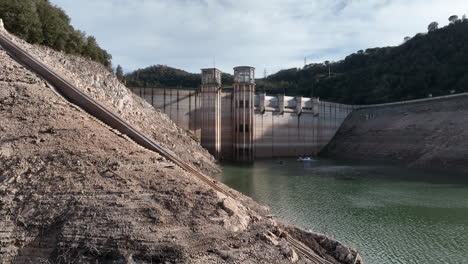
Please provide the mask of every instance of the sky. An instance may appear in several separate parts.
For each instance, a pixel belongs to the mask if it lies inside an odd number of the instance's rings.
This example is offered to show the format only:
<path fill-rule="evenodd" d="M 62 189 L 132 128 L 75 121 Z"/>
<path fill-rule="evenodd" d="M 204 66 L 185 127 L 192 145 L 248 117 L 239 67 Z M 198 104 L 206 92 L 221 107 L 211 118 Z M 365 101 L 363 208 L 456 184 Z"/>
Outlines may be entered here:
<path fill-rule="evenodd" d="M 72 26 L 96 37 L 101 47 L 112 53 L 114 66 L 120 64 L 126 72 L 158 64 L 166 65 L 197 73 L 203 68 L 216 67 L 227 73 L 232 73 L 235 66 L 246 65 L 255 67 L 257 77 L 263 77 L 264 73 L 271 74 L 283 69 L 304 66 L 304 57 L 308 63 L 341 60 L 350 54 L 362 49 L 400 45 L 404 37 L 427 31 L 427 25 L 434 20 L 441 26 L 448 24 L 448 17 L 455 14 L 460 17 L 464 14 L 468 14 L 468 0 L 462 0 L 78 0 L 49 0 L 63 9 L 71 18 Z"/>

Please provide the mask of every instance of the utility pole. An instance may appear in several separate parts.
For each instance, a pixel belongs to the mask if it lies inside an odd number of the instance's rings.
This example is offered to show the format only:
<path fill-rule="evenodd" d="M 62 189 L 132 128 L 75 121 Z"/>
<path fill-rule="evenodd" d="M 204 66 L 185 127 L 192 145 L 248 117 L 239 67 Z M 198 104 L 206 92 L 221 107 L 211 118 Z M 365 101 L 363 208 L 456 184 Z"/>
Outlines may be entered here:
<path fill-rule="evenodd" d="M 264 74 L 263 75 L 265 81 L 268 76 L 267 70 L 268 69 L 264 68 Z"/>
<path fill-rule="evenodd" d="M 331 75 L 331 67 L 330 69 L 331 62 L 327 60 L 327 61 L 324 62 L 327 67 L 328 65 L 328 76 L 330 79 Z"/>
<path fill-rule="evenodd" d="M 304 57 L 304 69 L 307 65 L 307 57 Z"/>

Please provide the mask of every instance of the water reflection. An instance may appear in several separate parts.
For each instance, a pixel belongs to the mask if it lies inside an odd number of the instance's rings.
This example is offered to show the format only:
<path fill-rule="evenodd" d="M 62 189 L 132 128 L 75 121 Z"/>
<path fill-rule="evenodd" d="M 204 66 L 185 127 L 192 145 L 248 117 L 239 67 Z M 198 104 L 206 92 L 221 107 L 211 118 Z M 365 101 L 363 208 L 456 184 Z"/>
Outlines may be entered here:
<path fill-rule="evenodd" d="M 234 188 L 250 196 L 261 203 L 269 205 L 274 213 L 294 223 L 309 229 L 330 235 L 361 250 L 367 263 L 468 263 L 468 186 L 468 175 L 441 173 L 364 164 L 353 164 L 324 160 L 302 163 L 290 158 L 281 163 L 276 160 L 261 160 L 250 166 L 224 165 L 224 172 L 218 179 Z"/>

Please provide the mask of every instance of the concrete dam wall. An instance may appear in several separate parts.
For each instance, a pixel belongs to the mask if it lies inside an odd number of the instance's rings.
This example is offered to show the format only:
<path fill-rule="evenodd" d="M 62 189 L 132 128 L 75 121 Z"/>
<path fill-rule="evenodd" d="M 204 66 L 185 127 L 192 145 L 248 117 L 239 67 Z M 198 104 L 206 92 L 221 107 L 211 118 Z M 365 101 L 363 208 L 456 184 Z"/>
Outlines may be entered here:
<path fill-rule="evenodd" d="M 338 129 L 346 118 L 353 110 L 353 106 L 321 101 L 316 98 L 311 98 L 280 96 L 268 96 L 264 94 L 252 95 L 253 105 L 243 105 L 252 108 L 252 118 L 251 123 L 244 125 L 238 125 L 236 119 L 236 110 L 239 106 L 236 102 L 234 89 L 223 89 L 219 91 L 220 123 L 216 124 L 213 119 L 216 111 L 208 99 L 216 96 L 204 97 L 199 89 L 132 88 L 130 89 L 156 108 L 167 114 L 178 126 L 190 130 L 201 139 L 202 145 L 218 158 L 228 160 L 239 160 L 236 156 L 236 149 L 241 149 L 239 155 L 243 153 L 242 144 L 249 145 L 244 141 L 236 144 L 236 134 L 240 131 L 248 133 L 254 158 L 298 156 L 315 156 L 333 137 Z M 218 131 L 209 128 L 219 126 Z M 219 150 L 215 148 L 217 140 L 219 145 Z M 207 117 L 206 112 L 214 114 Z M 216 100 L 212 100 L 214 105 Z"/>
<path fill-rule="evenodd" d="M 461 94 L 449 96 L 427 99 L 361 107 L 355 110 L 345 121 L 333 139 L 321 152 L 322 156 L 352 160 L 360 160 L 390 162 L 411 167 L 416 167 L 468 171 L 468 94 Z"/>
<path fill-rule="evenodd" d="M 129 88 L 133 93 L 141 97 L 155 108 L 166 114 L 170 119 L 180 127 L 192 131 L 200 138 L 201 122 L 201 99 L 199 91 L 196 89 L 176 89 L 154 88 Z"/>

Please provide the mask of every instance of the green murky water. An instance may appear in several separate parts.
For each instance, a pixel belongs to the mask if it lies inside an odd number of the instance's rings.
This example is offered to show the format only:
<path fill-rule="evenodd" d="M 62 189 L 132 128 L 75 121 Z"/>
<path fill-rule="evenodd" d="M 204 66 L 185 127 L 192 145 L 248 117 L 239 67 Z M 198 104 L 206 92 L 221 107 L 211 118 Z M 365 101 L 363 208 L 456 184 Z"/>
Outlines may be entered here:
<path fill-rule="evenodd" d="M 224 164 L 224 174 L 218 176 L 219 180 L 253 198 L 259 202 L 270 206 L 273 214 L 305 228 L 324 233 L 358 249 L 368 264 L 393 263 L 468 263 L 468 175 L 447 174 L 397 168 L 351 164 L 323 160 L 309 163 L 302 163 L 286 159 L 282 165 L 276 160 L 261 160 L 250 166 Z"/>

